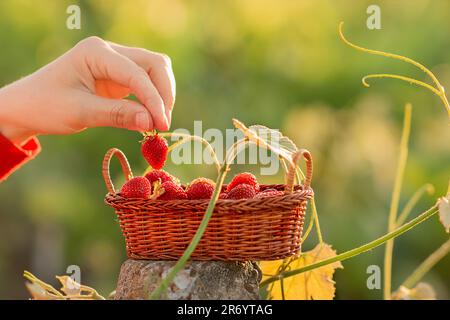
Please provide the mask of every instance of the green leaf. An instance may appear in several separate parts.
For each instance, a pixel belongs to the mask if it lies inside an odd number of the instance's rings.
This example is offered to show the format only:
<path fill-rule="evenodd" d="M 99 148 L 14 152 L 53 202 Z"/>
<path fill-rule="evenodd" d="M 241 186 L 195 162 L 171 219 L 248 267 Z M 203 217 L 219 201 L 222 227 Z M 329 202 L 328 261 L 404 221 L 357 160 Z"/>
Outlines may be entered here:
<path fill-rule="evenodd" d="M 287 161 L 293 166 L 292 156 L 298 149 L 296 145 L 287 137 L 283 135 L 280 131 L 276 130 L 260 125 L 253 125 L 247 128 L 243 123 L 236 119 L 233 119 L 233 123 L 235 127 L 243 132 L 247 139 L 257 145 L 270 150 Z"/>

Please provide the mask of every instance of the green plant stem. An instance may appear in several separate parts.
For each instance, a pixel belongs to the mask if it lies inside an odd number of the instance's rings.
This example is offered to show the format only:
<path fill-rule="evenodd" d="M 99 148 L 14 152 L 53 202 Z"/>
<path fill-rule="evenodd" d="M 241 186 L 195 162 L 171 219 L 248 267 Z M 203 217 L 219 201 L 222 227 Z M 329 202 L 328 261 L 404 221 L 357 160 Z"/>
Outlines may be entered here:
<path fill-rule="evenodd" d="M 319 243 L 323 243 L 323 239 L 320 226 L 318 215 L 317 211 L 314 196 L 311 200 L 311 204 L 312 212 L 314 218 L 316 231 L 317 233 Z"/>
<path fill-rule="evenodd" d="M 354 44 L 347 40 L 343 33 L 343 28 L 344 22 L 340 22 L 338 30 L 341 40 L 349 46 L 357 50 L 371 54 L 376 55 L 383 56 L 403 61 L 419 68 L 431 78 L 437 87 L 441 86 L 438 80 L 433 73 L 421 64 L 407 57 L 401 56 L 401 55 L 384 52 L 379 50 L 375 50 L 362 47 Z"/>
<path fill-rule="evenodd" d="M 396 172 L 396 176 L 393 189 L 389 214 L 388 221 L 388 232 L 391 232 L 396 226 L 397 215 L 404 173 L 408 156 L 408 146 L 411 122 L 411 104 L 406 104 L 405 109 L 403 127 L 400 145 L 400 150 L 398 163 Z M 391 286 L 392 264 L 392 260 L 394 244 L 393 240 L 386 242 L 385 256 L 384 254 L 384 299 L 390 300 L 391 295 Z"/>
<path fill-rule="evenodd" d="M 304 243 L 308 237 L 314 225 L 314 220 L 315 222 L 312 212 L 309 221 L 308 226 L 301 239 L 301 242 Z"/>
<path fill-rule="evenodd" d="M 280 286 L 281 290 L 282 300 L 286 300 L 285 297 L 285 291 L 284 282 L 284 278 L 281 278 L 280 281 Z"/>
<path fill-rule="evenodd" d="M 260 287 L 262 288 L 273 282 L 278 281 L 281 277 L 286 278 L 300 274 L 329 264 L 348 259 L 373 249 L 406 232 L 429 218 L 438 212 L 437 210 L 438 204 L 436 204 L 412 220 L 391 232 L 379 238 L 361 246 L 345 252 L 334 257 L 317 262 L 294 270 L 283 272 L 275 276 L 269 278 L 261 282 Z"/>
<path fill-rule="evenodd" d="M 434 192 L 434 188 L 432 184 L 427 183 L 417 190 L 409 200 L 402 211 L 401 212 L 396 222 L 396 227 L 397 227 L 403 224 L 407 219 L 415 206 L 423 195 L 427 192 L 428 194 L 432 194 Z"/>
<path fill-rule="evenodd" d="M 447 112 L 448 116 L 450 116 L 450 105 L 445 93 L 445 88 L 441 85 L 439 81 L 433 73 L 427 68 L 423 65 L 418 62 L 414 61 L 413 59 L 396 54 L 375 50 L 370 49 L 359 46 L 347 40 L 343 33 L 343 28 L 344 22 L 340 22 L 338 29 L 339 35 L 342 41 L 350 47 L 355 49 L 369 54 L 382 56 L 402 61 L 412 65 L 418 68 L 428 75 L 432 80 L 436 87 L 431 86 L 421 81 L 407 77 L 399 75 L 385 74 L 380 74 L 370 75 L 363 78 L 363 84 L 368 87 L 369 86 L 366 80 L 369 78 L 393 78 L 402 80 L 414 84 L 425 87 L 432 91 L 434 93 L 439 96 L 445 107 Z"/>
<path fill-rule="evenodd" d="M 310 232 L 310 226 L 311 228 L 315 226 L 319 242 L 323 244 L 323 238 L 321 230 L 320 225 L 318 214 L 315 202 L 315 198 L 314 196 L 311 200 L 311 206 L 312 218 L 313 224 L 310 223 L 306 232 L 304 238 L 302 238 L 302 242 L 306 239 Z M 296 172 L 297 178 L 300 184 L 300 181 L 305 179 L 305 176 L 303 172 L 299 166 L 296 166 Z"/>
<path fill-rule="evenodd" d="M 205 139 L 201 137 L 197 136 L 192 136 L 187 134 L 179 133 L 167 132 L 165 133 L 159 133 L 160 136 L 165 137 L 172 137 L 174 136 L 182 138 L 182 139 L 174 143 L 170 146 L 168 151 L 170 152 L 178 146 L 191 141 L 196 141 L 201 143 L 206 146 L 213 160 L 217 170 L 217 172 L 219 172 L 221 168 L 221 166 L 216 154 L 210 143 Z"/>
<path fill-rule="evenodd" d="M 410 276 L 403 282 L 402 286 L 409 288 L 413 288 L 423 277 L 428 271 L 432 268 L 444 257 L 450 252 L 450 239 L 443 244 L 426 259 L 422 262 Z"/>
<path fill-rule="evenodd" d="M 422 81 L 417 80 L 412 78 L 399 75 L 391 74 L 369 74 L 371 75 L 367 75 L 362 78 L 362 82 L 365 87 L 370 87 L 369 82 L 368 84 L 367 79 L 378 78 L 388 78 L 401 80 L 409 83 L 415 85 L 423 87 L 428 89 L 435 94 L 440 97 L 441 97 L 441 91 L 430 85 Z"/>
<path fill-rule="evenodd" d="M 286 175 L 288 172 L 288 168 L 284 159 L 285 158 L 279 157 L 279 160 L 282 165 L 283 169 Z"/>
<path fill-rule="evenodd" d="M 209 203 L 207 209 L 203 218 L 191 242 L 185 251 L 182 256 L 168 274 L 162 281 L 158 288 L 153 291 L 150 296 L 150 299 L 159 299 L 163 293 L 167 290 L 168 286 L 174 279 L 176 275 L 184 266 L 189 259 L 191 255 L 200 241 L 207 227 L 209 221 L 212 215 L 215 205 L 217 201 L 228 169 L 228 165 L 223 165 L 220 170 L 219 175 L 216 182 L 216 187 Z"/>

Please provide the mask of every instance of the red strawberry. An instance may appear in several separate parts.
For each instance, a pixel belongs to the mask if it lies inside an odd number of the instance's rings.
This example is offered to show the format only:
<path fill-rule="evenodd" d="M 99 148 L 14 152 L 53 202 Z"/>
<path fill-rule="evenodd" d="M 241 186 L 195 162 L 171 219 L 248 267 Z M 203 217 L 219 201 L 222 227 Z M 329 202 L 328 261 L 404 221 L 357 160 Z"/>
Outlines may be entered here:
<path fill-rule="evenodd" d="M 189 185 L 186 191 L 187 194 L 189 199 L 210 199 L 213 193 L 215 188 L 215 184 L 212 180 L 205 178 L 197 178 L 192 181 Z"/>
<path fill-rule="evenodd" d="M 123 185 L 120 193 L 122 197 L 129 198 L 149 198 L 151 194 L 152 188 L 150 182 L 144 177 L 134 177 L 128 181 Z"/>
<path fill-rule="evenodd" d="M 167 158 L 168 148 L 168 144 L 165 138 L 161 137 L 157 134 L 152 135 L 146 135 L 141 147 L 142 154 L 147 161 L 153 168 L 157 170 L 161 169 L 164 165 Z"/>
<path fill-rule="evenodd" d="M 227 199 L 228 198 L 228 194 L 223 192 L 219 194 L 219 199 Z"/>
<path fill-rule="evenodd" d="M 151 183 L 153 186 L 153 183 L 159 179 L 160 179 L 161 183 L 163 183 L 167 181 L 172 181 L 177 184 L 179 184 L 177 179 L 173 176 L 167 172 L 163 170 L 153 170 L 148 173 L 145 176 Z"/>
<path fill-rule="evenodd" d="M 261 198 L 277 196 L 284 195 L 284 193 L 285 192 L 274 189 L 267 189 L 259 193 L 254 197 L 256 198 Z"/>
<path fill-rule="evenodd" d="M 227 199 L 239 200 L 240 199 L 247 199 L 255 197 L 256 193 L 254 187 L 254 186 L 247 184 L 239 184 L 231 190 L 228 194 Z"/>
<path fill-rule="evenodd" d="M 253 174 L 246 172 L 242 173 L 240 173 L 235 176 L 227 187 L 227 192 L 229 192 L 233 189 L 238 185 L 242 184 L 246 184 L 252 186 L 255 192 L 259 192 L 259 185 L 256 178 Z"/>
<path fill-rule="evenodd" d="M 164 190 L 162 194 L 156 199 L 160 200 L 178 200 L 187 199 L 187 195 L 184 189 L 180 186 L 172 181 L 166 181 L 161 185 L 161 189 Z"/>

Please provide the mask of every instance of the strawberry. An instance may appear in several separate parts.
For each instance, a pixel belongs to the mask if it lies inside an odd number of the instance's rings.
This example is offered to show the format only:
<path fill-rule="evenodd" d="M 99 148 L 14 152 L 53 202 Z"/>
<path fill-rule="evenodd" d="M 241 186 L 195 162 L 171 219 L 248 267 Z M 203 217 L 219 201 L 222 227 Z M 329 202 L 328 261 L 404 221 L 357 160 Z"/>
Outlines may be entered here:
<path fill-rule="evenodd" d="M 144 140 L 142 143 L 141 150 L 142 154 L 147 161 L 152 167 L 152 168 L 157 170 L 161 169 L 164 165 L 167 158 L 168 150 L 168 144 L 165 138 L 161 137 L 157 134 L 152 135 L 146 135 Z"/>
<path fill-rule="evenodd" d="M 227 199 L 228 198 L 228 194 L 224 192 L 223 192 L 219 194 L 219 198 L 217 199 Z"/>
<path fill-rule="evenodd" d="M 259 198 L 272 197 L 277 196 L 284 195 L 284 193 L 285 192 L 274 189 L 267 189 L 259 193 L 255 196 L 255 198 Z"/>
<path fill-rule="evenodd" d="M 238 185 L 242 184 L 246 184 L 252 186 L 255 192 L 259 192 L 259 185 L 256 178 L 253 174 L 246 172 L 242 173 L 240 173 L 235 176 L 227 187 L 227 192 L 229 192 L 233 189 Z"/>
<path fill-rule="evenodd" d="M 239 184 L 231 190 L 228 194 L 227 199 L 239 200 L 240 199 L 247 199 L 255 197 L 256 193 L 256 192 L 253 185 L 247 184 Z"/>
<path fill-rule="evenodd" d="M 181 186 L 177 184 L 172 181 L 167 181 L 163 183 L 162 182 L 161 188 L 162 194 L 158 196 L 157 200 L 178 200 L 187 199 L 187 195 L 185 191 Z"/>
<path fill-rule="evenodd" d="M 151 194 L 152 188 L 150 182 L 144 177 L 134 177 L 128 181 L 123 185 L 120 193 L 122 197 L 129 198 L 149 198 Z"/>
<path fill-rule="evenodd" d="M 153 170 L 148 173 L 145 176 L 150 182 L 153 186 L 153 183 L 159 179 L 161 183 L 163 183 L 167 181 L 171 181 L 177 184 L 179 184 L 179 180 L 167 172 L 163 170 Z"/>
<path fill-rule="evenodd" d="M 215 184 L 212 180 L 205 178 L 198 178 L 196 179 L 195 179 L 191 182 L 186 190 L 187 196 L 188 194 L 188 199 L 210 199 L 213 193 L 215 188 Z"/>

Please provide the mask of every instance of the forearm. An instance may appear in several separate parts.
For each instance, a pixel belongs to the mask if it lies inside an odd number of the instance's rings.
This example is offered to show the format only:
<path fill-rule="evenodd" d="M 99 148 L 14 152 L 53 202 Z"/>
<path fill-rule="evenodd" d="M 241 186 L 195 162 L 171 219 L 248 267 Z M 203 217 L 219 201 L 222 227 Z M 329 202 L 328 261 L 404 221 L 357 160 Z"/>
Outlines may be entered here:
<path fill-rule="evenodd" d="M 31 136 L 35 135 L 33 131 L 22 127 L 20 118 L 25 116 L 21 114 L 21 105 L 29 104 L 31 102 L 27 100 L 27 95 L 23 90 L 21 82 L 27 79 L 24 79 L 0 89 L 0 181 L 4 180 L 11 174 L 27 162 L 35 157 L 40 151 L 39 141 Z"/>
<path fill-rule="evenodd" d="M 24 143 L 37 133 L 23 126 L 21 118 L 32 116 L 23 110 L 25 105 L 29 107 L 33 100 L 26 91 L 22 83 L 22 81 L 26 82 L 26 78 L 0 89 L 0 134 L 15 144 L 19 146 Z M 27 113 L 26 115 L 22 113 Z"/>

